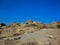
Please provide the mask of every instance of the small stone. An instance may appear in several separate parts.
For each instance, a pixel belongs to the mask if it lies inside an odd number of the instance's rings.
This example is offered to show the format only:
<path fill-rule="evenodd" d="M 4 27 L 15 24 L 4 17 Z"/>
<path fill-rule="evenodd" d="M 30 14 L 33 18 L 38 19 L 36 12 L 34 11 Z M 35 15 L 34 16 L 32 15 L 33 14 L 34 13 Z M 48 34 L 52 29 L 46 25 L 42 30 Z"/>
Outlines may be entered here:
<path fill-rule="evenodd" d="M 52 39 L 56 39 L 57 37 L 58 36 L 49 35 L 49 38 Z"/>
<path fill-rule="evenodd" d="M 48 40 L 47 43 L 46 41 L 44 45 L 50 45 L 51 44 Z"/>

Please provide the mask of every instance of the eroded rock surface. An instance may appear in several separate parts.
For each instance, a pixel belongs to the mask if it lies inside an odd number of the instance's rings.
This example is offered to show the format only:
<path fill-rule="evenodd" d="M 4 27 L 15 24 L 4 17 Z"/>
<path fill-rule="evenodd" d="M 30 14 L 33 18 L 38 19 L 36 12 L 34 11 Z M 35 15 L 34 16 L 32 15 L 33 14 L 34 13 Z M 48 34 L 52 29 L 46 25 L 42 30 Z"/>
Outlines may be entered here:
<path fill-rule="evenodd" d="M 0 24 L 0 45 L 60 45 L 60 22 L 54 22 L 48 25 L 49 24 L 38 23 L 40 22 L 34 22 L 31 20 L 28 21 L 24 23 L 20 23 L 22 24 L 16 23 L 16 22 L 11 25 L 7 25 L 3 23 L 4 24 Z"/>

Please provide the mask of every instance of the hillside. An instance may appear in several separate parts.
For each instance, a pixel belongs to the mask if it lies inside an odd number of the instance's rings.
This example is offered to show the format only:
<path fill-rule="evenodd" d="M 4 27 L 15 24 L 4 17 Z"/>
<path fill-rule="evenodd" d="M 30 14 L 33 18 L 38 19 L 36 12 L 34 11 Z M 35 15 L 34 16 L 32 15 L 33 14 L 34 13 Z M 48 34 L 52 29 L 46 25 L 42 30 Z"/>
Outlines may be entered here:
<path fill-rule="evenodd" d="M 5 23 L 0 23 L 0 45 L 60 45 L 60 22 L 53 22 L 50 24 L 43 24 L 43 23 L 30 20 L 29 20 L 24 23 L 19 23 L 15 22 L 9 25 L 3 24 Z"/>

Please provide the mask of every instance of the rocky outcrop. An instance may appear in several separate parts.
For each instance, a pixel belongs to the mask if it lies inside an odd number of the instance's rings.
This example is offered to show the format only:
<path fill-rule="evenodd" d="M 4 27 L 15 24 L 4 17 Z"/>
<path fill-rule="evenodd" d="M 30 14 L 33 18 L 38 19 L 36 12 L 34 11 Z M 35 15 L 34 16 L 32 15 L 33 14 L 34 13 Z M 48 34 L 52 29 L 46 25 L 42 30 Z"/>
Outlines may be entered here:
<path fill-rule="evenodd" d="M 50 24 L 43 24 L 43 23 L 30 20 L 29 20 L 24 23 L 19 23 L 15 22 L 10 25 L 7 25 L 3 23 L 0 24 L 0 45 L 60 45 L 60 22 L 53 22 Z"/>

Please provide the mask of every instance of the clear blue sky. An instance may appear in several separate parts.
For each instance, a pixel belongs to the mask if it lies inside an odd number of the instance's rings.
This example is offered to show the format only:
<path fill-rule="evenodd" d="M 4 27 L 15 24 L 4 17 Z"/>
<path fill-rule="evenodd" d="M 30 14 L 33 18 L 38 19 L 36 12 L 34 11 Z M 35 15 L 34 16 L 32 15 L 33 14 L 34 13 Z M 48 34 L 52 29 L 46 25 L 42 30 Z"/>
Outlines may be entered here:
<path fill-rule="evenodd" d="M 44 23 L 49 23 L 53 21 L 60 21 L 60 0 L 0 0 L 0 22 L 3 22 L 8 24 L 15 21 L 18 22 L 25 22 L 27 20 L 32 19 L 34 21 L 40 21 Z"/>

